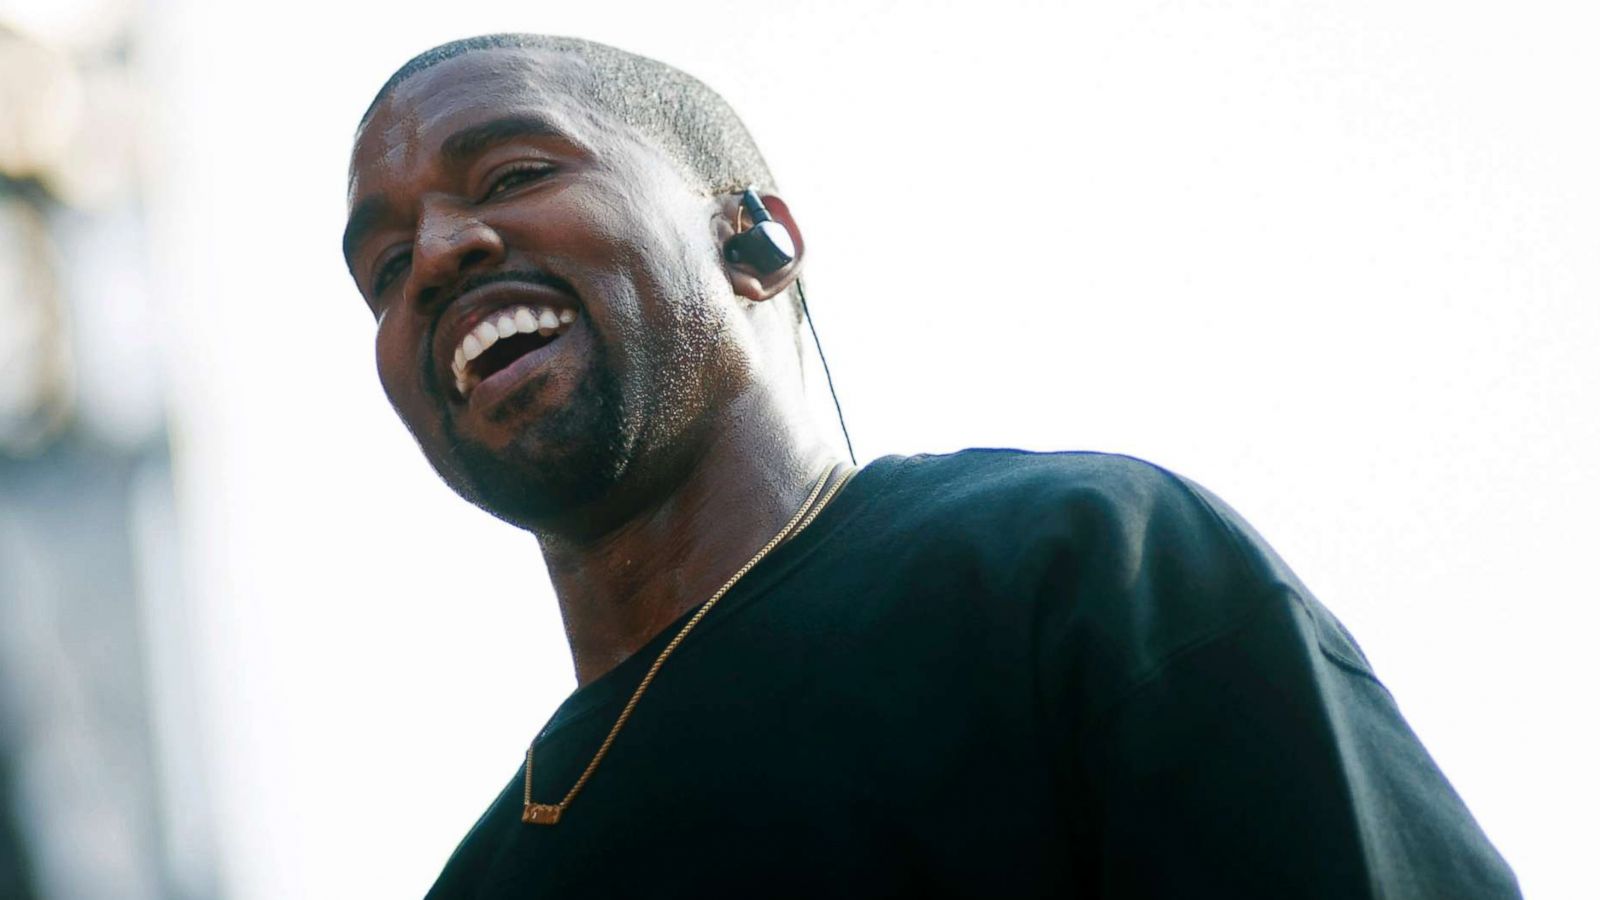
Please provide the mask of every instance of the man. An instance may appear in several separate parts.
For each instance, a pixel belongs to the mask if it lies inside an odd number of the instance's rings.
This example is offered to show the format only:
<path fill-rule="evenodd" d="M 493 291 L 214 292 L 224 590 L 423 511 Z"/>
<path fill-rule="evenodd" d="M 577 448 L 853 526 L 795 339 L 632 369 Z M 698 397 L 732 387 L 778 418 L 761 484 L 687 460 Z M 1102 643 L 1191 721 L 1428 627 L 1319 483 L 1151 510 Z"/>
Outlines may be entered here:
<path fill-rule="evenodd" d="M 415 58 L 389 79 L 363 120 L 353 148 L 345 252 L 353 277 L 377 318 L 377 358 L 383 388 L 440 475 L 465 498 L 538 537 L 560 604 L 580 686 L 541 730 L 508 784 L 450 858 L 429 897 L 634 896 L 1513 897 L 1516 881 L 1404 722 L 1354 642 L 1264 542 L 1221 501 L 1179 477 L 1125 456 L 984 451 L 875 461 L 856 472 L 839 460 L 804 414 L 797 337 L 803 234 L 746 131 L 721 99 L 679 71 L 607 47 L 568 39 L 500 35 L 447 44 Z M 765 257 L 749 251 L 754 220 L 767 213 L 782 231 Z"/>

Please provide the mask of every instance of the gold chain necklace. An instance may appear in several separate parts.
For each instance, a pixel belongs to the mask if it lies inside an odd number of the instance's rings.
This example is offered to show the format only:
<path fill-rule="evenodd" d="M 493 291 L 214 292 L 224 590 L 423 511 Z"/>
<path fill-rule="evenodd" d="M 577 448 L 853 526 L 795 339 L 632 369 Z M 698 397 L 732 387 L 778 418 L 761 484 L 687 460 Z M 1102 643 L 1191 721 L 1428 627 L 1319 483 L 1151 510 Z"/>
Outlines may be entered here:
<path fill-rule="evenodd" d="M 523 824 L 555 825 L 596 770 L 668 657 L 684 640 L 691 631 L 735 584 L 776 547 L 792 535 L 796 535 L 811 523 L 853 473 L 849 472 L 837 480 L 819 503 L 818 499 L 837 467 L 831 467 L 816 483 L 806 500 L 782 529 L 714 593 L 683 626 L 662 650 L 635 690 L 587 766 L 561 801 L 555 804 L 534 803 L 532 799 L 532 781 L 534 744 L 530 743 L 525 760 Z"/>

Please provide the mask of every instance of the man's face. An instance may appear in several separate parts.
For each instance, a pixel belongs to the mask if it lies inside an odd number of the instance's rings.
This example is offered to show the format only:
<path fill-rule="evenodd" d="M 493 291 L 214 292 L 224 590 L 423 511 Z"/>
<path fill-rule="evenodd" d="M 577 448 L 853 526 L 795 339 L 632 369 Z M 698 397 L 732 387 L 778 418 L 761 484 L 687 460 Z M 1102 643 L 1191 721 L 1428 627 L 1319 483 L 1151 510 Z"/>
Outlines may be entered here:
<path fill-rule="evenodd" d="M 358 137 L 352 163 L 346 254 L 352 275 L 377 319 L 377 365 L 384 390 L 436 469 L 463 497 L 516 524 L 529 526 L 592 502 L 627 477 L 650 479 L 650 468 L 675 467 L 707 437 L 715 403 L 747 383 L 751 367 L 738 336 L 743 327 L 717 251 L 714 201 L 692 187 L 662 153 L 568 91 L 582 63 L 561 55 L 515 50 L 471 52 L 414 74 L 384 99 Z"/>

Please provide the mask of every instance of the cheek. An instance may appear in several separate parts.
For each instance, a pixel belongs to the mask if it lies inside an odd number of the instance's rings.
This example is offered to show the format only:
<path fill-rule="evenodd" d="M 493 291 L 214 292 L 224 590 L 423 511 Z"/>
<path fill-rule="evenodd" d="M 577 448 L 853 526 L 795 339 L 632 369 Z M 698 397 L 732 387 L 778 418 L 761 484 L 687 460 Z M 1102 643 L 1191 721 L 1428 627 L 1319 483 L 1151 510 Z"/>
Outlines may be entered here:
<path fill-rule="evenodd" d="M 652 179 L 633 171 L 608 170 L 605 178 L 586 183 L 582 191 L 573 191 L 573 203 L 563 212 L 561 233 L 546 236 L 546 240 L 582 257 L 591 269 L 638 283 L 641 293 L 669 292 L 681 284 L 687 263 L 699 263 L 710 242 L 709 213 L 702 203 L 685 199 L 683 190 L 670 187 L 680 182 L 671 172 L 656 173 Z"/>
<path fill-rule="evenodd" d="M 391 404 L 399 406 L 397 389 L 405 379 L 406 374 L 403 355 L 393 329 L 380 322 L 375 338 L 375 360 L 380 383 Z"/>
<path fill-rule="evenodd" d="M 420 383 L 421 374 L 418 368 L 416 337 L 387 319 L 379 325 L 375 341 L 375 357 L 380 384 L 391 404 L 404 423 L 420 440 L 437 431 L 437 413 L 423 394 Z"/>

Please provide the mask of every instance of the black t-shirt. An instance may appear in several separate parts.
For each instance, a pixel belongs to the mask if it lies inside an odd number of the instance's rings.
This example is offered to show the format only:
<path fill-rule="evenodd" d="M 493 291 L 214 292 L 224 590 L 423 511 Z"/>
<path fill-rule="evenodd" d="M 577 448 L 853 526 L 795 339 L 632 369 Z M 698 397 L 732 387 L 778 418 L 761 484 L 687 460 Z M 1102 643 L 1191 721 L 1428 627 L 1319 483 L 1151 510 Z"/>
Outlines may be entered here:
<path fill-rule="evenodd" d="M 1235 512 L 1194 484 L 1134 458 L 1088 453 L 1039 454 L 1000 450 L 879 460 L 864 468 L 812 525 L 749 572 L 672 655 L 591 781 L 554 827 L 522 824 L 521 748 L 507 748 L 508 785 L 452 855 L 429 898 L 660 897 L 1477 898 L 1519 896 L 1514 877 L 1407 725 L 1351 637 Z M 534 801 L 556 803 L 574 782 L 676 624 L 620 666 L 571 695 L 546 725 L 535 746 Z"/>

